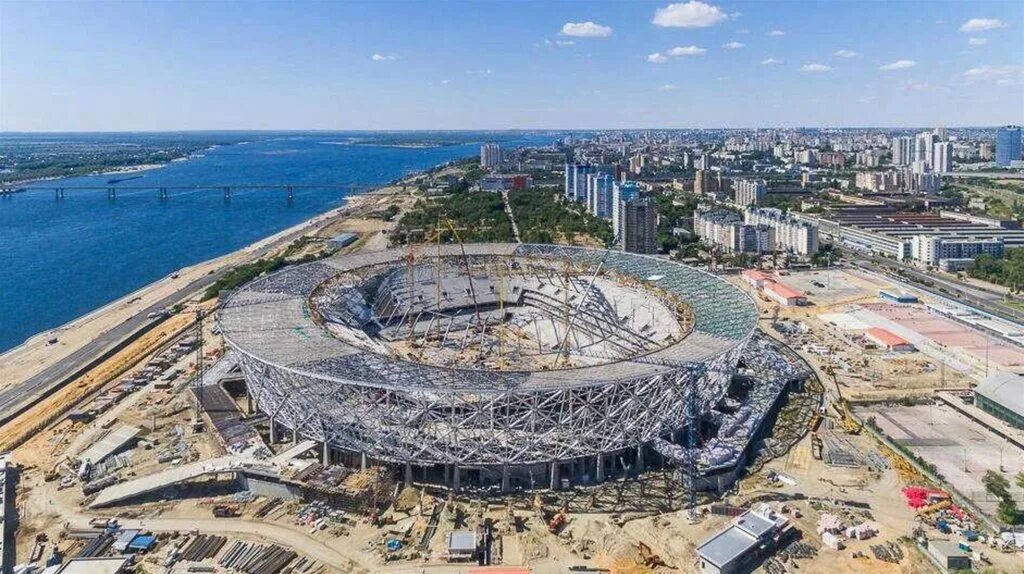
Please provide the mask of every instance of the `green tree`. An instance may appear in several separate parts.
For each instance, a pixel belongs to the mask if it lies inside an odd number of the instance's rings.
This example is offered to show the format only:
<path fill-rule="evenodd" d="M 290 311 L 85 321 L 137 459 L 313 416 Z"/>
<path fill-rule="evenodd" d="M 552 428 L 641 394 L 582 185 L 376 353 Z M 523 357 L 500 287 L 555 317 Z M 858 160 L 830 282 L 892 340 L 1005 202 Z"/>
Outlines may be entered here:
<path fill-rule="evenodd" d="M 997 509 L 997 513 L 1000 520 L 1008 524 L 1016 524 L 1019 518 L 1018 508 L 1016 502 L 1010 497 L 1008 496 L 1000 499 Z"/>
<path fill-rule="evenodd" d="M 1008 498 L 1010 483 L 1004 476 L 992 470 L 988 470 L 983 477 L 981 483 L 985 486 L 986 490 L 995 496 L 1001 498 Z"/>

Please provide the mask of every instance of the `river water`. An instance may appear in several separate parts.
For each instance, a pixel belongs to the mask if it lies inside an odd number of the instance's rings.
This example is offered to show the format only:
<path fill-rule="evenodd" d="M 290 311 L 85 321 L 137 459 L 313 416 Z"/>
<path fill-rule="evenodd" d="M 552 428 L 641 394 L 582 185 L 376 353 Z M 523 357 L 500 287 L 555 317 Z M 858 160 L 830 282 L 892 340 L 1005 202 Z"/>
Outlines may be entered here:
<path fill-rule="evenodd" d="M 0 352 L 12 348 L 38 332 L 59 326 L 180 269 L 236 250 L 342 204 L 348 189 L 295 189 L 293 201 L 287 202 L 285 190 L 235 190 L 227 203 L 219 190 L 171 191 L 169 199 L 161 201 L 156 190 L 118 191 L 115 201 L 108 201 L 106 190 L 66 192 L 64 199 L 56 200 L 52 191 L 28 191 L 0 199 Z M 348 145 L 346 134 L 318 133 L 314 134 L 262 138 L 254 134 L 254 141 L 206 150 L 198 157 L 132 175 L 81 177 L 37 183 L 48 187 L 92 185 L 105 186 L 112 179 L 122 179 L 121 185 L 172 186 L 250 184 L 331 184 L 379 185 L 451 160 L 478 154 L 480 142 L 486 139 L 509 145 L 542 144 L 552 140 L 547 136 L 459 134 L 459 144 L 426 148 L 362 145 Z M 389 143 L 403 136 L 388 134 Z M 407 134 L 410 142 L 417 141 L 417 134 Z"/>

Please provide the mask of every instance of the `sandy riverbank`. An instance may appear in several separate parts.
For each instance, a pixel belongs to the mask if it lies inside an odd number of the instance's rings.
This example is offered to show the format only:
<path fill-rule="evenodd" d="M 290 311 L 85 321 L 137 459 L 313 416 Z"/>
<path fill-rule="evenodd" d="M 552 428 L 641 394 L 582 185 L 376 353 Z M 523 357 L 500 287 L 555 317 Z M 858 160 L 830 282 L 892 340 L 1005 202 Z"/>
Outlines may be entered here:
<path fill-rule="evenodd" d="M 0 389 L 17 385 L 70 355 L 96 338 L 162 299 L 178 292 L 194 281 L 224 268 L 248 262 L 277 249 L 282 249 L 299 235 L 308 235 L 329 227 L 338 227 L 339 222 L 358 217 L 360 212 L 370 208 L 377 209 L 393 200 L 409 198 L 402 194 L 400 186 L 388 186 L 348 199 L 344 206 L 328 211 L 234 252 L 185 268 L 59 327 L 39 333 L 18 346 L 0 354 Z M 55 337 L 58 342 L 50 344 Z"/>

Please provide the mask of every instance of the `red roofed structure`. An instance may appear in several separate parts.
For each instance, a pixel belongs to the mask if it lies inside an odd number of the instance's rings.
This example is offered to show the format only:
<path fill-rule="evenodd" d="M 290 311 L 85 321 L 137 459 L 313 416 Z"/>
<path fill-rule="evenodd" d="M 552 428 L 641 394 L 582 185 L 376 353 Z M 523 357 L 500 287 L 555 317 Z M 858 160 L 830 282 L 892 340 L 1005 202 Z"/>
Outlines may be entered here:
<path fill-rule="evenodd" d="M 867 330 L 864 335 L 868 340 L 880 347 L 890 351 L 912 351 L 915 349 L 912 343 L 901 337 L 885 329 L 876 327 Z"/>
<path fill-rule="evenodd" d="M 802 293 L 777 282 L 766 282 L 764 285 L 764 291 L 766 295 L 782 305 L 787 306 L 793 306 L 804 305 L 807 303 L 806 296 Z"/>

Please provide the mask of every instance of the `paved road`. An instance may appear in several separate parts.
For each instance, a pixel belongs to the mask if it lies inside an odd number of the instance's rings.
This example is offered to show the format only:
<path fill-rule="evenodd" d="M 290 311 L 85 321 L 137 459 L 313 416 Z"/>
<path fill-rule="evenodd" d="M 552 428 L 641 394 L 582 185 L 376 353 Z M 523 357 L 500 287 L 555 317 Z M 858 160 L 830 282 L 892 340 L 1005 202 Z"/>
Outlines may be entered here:
<path fill-rule="evenodd" d="M 175 304 L 187 296 L 210 285 L 224 274 L 226 269 L 213 274 L 202 277 L 138 312 L 130 318 L 99 336 L 39 373 L 19 384 L 0 391 L 0 425 L 5 424 L 35 403 L 42 395 L 63 385 L 83 367 L 122 341 L 149 324 L 160 320 L 147 318 L 150 313 L 160 311 Z"/>
<path fill-rule="evenodd" d="M 81 369 L 127 338 L 136 333 L 154 320 L 146 318 L 150 313 L 163 310 L 208 287 L 229 271 L 229 266 L 197 279 L 141 310 L 125 321 L 104 333 L 36 375 L 21 383 L 0 391 L 0 427 L 29 408 L 45 395 L 56 390 L 74 378 Z M 254 251 L 245 260 L 250 261 L 263 256 L 272 250 L 326 224 L 318 223 L 311 227 L 298 230 Z"/>

